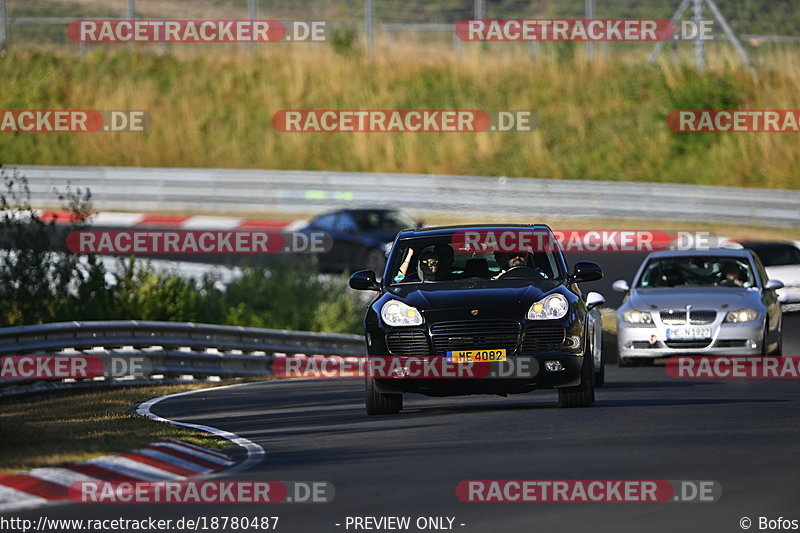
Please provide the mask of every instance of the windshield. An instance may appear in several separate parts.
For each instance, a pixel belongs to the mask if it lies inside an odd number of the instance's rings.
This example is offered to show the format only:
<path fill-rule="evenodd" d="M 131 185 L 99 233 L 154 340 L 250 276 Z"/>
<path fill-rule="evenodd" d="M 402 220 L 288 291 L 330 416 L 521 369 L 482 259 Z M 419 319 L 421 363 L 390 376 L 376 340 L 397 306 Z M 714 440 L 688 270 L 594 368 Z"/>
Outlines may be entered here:
<path fill-rule="evenodd" d="M 686 286 L 732 287 L 748 288 L 755 286 L 755 279 L 747 258 L 703 256 L 688 256 L 650 259 L 638 280 L 637 288 L 656 288 Z"/>
<path fill-rule="evenodd" d="M 757 253 L 764 266 L 768 267 L 772 266 L 795 265 L 800 265 L 800 249 L 788 244 L 779 244 L 781 245 L 761 246 L 753 246 L 751 249 Z"/>
<path fill-rule="evenodd" d="M 417 223 L 408 215 L 400 211 L 356 211 L 352 213 L 353 218 L 360 229 L 365 232 L 384 231 L 398 232 L 403 229 L 416 227 Z"/>
<path fill-rule="evenodd" d="M 397 243 L 388 272 L 393 285 L 417 283 L 457 282 L 471 280 L 489 280 L 522 279 L 531 281 L 560 279 L 562 274 L 556 253 L 549 251 L 527 252 L 523 251 L 501 252 L 469 251 L 453 245 L 451 236 L 442 236 L 434 238 L 405 239 Z"/>

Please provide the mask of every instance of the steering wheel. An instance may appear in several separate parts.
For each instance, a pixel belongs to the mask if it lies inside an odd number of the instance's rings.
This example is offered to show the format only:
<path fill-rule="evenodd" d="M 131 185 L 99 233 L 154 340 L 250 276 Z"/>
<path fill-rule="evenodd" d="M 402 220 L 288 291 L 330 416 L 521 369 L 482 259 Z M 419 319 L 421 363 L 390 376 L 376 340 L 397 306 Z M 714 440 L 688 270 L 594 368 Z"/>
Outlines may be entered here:
<path fill-rule="evenodd" d="M 498 276 L 496 279 L 505 278 L 522 278 L 531 277 L 530 273 L 535 273 L 539 278 L 544 277 L 542 273 L 538 269 L 525 265 L 519 265 L 512 267 Z"/>

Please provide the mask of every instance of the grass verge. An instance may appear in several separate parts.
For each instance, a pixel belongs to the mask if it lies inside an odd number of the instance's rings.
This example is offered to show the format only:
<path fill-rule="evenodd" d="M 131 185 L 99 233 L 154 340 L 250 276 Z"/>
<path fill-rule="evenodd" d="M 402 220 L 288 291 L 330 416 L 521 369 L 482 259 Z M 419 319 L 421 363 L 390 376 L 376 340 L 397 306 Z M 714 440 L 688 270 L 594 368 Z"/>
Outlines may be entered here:
<path fill-rule="evenodd" d="M 204 383 L 166 386 L 105 388 L 101 390 L 69 391 L 0 399 L 0 472 L 7 473 L 24 469 L 54 466 L 86 460 L 99 455 L 122 453 L 163 438 L 174 438 L 209 448 L 224 448 L 228 441 L 201 432 L 151 420 L 135 414 L 135 410 L 140 403 L 155 397 L 208 387 Z"/>
<path fill-rule="evenodd" d="M 753 76 L 734 62 L 716 62 L 703 73 L 685 64 L 648 66 L 623 60 L 586 61 L 579 55 L 531 57 L 526 53 L 483 56 L 477 48 L 460 59 L 431 50 L 426 54 L 406 53 L 369 59 L 359 54 L 341 55 L 326 47 L 280 47 L 253 54 L 188 56 L 97 49 L 84 57 L 66 53 L 16 52 L 0 61 L 0 75 L 6 82 L 0 97 L 0 109 L 131 109 L 148 111 L 153 126 L 144 133 L 52 134 L 17 133 L 0 136 L 0 149 L 5 163 L 22 164 L 249 168 L 397 172 L 686 183 L 794 189 L 800 188 L 800 149 L 794 135 L 770 133 L 672 133 L 666 125 L 666 116 L 675 109 L 789 109 L 800 89 L 800 55 L 779 52 Z M 494 133 L 280 133 L 271 123 L 276 111 L 290 109 L 447 109 L 532 110 L 537 118 L 535 131 Z"/>

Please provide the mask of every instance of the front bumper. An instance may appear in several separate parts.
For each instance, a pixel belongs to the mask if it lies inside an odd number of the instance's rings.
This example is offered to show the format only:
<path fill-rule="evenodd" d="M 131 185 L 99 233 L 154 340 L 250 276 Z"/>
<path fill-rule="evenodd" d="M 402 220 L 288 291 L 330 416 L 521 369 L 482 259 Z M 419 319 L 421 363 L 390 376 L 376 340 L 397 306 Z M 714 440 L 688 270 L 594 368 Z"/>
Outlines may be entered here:
<path fill-rule="evenodd" d="M 482 377 L 451 376 L 446 378 L 426 377 L 405 377 L 375 378 L 375 385 L 379 392 L 392 394 L 410 392 L 424 394 L 431 396 L 443 396 L 477 394 L 508 394 L 529 392 L 538 389 L 554 389 L 581 385 L 580 375 L 584 357 L 572 354 L 554 354 L 531 356 L 515 356 L 509 359 L 507 366 L 500 363 L 483 363 L 485 372 L 478 372 Z M 549 362 L 558 362 L 561 366 L 560 370 L 550 372 L 545 365 Z"/>
<path fill-rule="evenodd" d="M 435 396 L 470 394 L 504 394 L 529 391 L 540 388 L 556 388 L 580 385 L 580 372 L 586 345 L 584 319 L 571 314 L 560 320 L 536 322 L 519 320 L 505 315 L 500 311 L 484 319 L 451 320 L 449 316 L 443 320 L 427 322 L 419 327 L 392 328 L 377 324 L 367 325 L 368 356 L 375 358 L 397 358 L 410 357 L 446 360 L 448 351 L 506 349 L 508 365 L 513 366 L 515 371 L 503 373 L 503 363 L 484 363 L 495 370 L 476 379 L 462 376 L 454 378 L 439 379 L 429 376 L 423 378 L 411 377 L 374 378 L 378 392 L 389 393 L 414 392 Z M 546 362 L 560 362 L 561 370 L 548 371 Z M 483 314 L 490 315 L 486 309 Z M 526 360 L 531 363 L 525 367 Z"/>
<path fill-rule="evenodd" d="M 626 358 L 659 358 L 679 355 L 759 355 L 762 349 L 763 317 L 758 320 L 742 324 L 722 324 L 720 318 L 711 324 L 700 326 L 711 328 L 711 337 L 692 341 L 676 341 L 667 339 L 667 329 L 675 327 L 659 323 L 648 325 L 635 325 L 619 320 L 617 329 L 619 356 Z"/>

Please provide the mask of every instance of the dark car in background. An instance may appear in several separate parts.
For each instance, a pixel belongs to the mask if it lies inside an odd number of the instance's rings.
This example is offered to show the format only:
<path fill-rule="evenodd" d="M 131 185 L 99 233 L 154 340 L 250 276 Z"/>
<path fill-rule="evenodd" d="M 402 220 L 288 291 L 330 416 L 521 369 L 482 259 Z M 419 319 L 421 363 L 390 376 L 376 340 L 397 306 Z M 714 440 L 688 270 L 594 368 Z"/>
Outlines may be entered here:
<path fill-rule="evenodd" d="M 598 264 L 580 261 L 570 273 L 560 248 L 514 253 L 515 263 L 490 251 L 461 250 L 456 233 L 467 230 L 503 233 L 530 231 L 552 233 L 548 226 L 510 225 L 505 226 L 453 226 L 401 232 L 394 243 L 382 281 L 370 269 L 354 273 L 349 282 L 352 288 L 379 292 L 366 311 L 365 326 L 368 358 L 415 357 L 451 360 L 487 352 L 503 356 L 490 360 L 493 365 L 527 358 L 536 373 L 524 376 L 451 379 L 401 378 L 367 376 L 364 390 L 367 414 L 393 414 L 402 410 L 403 393 L 419 393 L 431 396 L 522 393 L 538 389 L 557 389 L 562 407 L 587 407 L 593 405 L 595 372 L 591 307 L 602 303 L 602 297 L 587 303 L 577 283 L 601 279 L 602 271 Z M 431 265 L 437 267 L 436 273 L 427 272 Z"/>
<path fill-rule="evenodd" d="M 305 232 L 324 232 L 332 238 L 332 248 L 328 251 L 314 257 L 321 271 L 330 272 L 356 271 L 366 269 L 382 273 L 386 264 L 386 257 L 393 241 L 400 230 L 420 227 L 423 222 L 415 220 L 405 213 L 394 209 L 343 209 L 324 213 L 312 219 L 306 227 L 299 230 Z"/>

